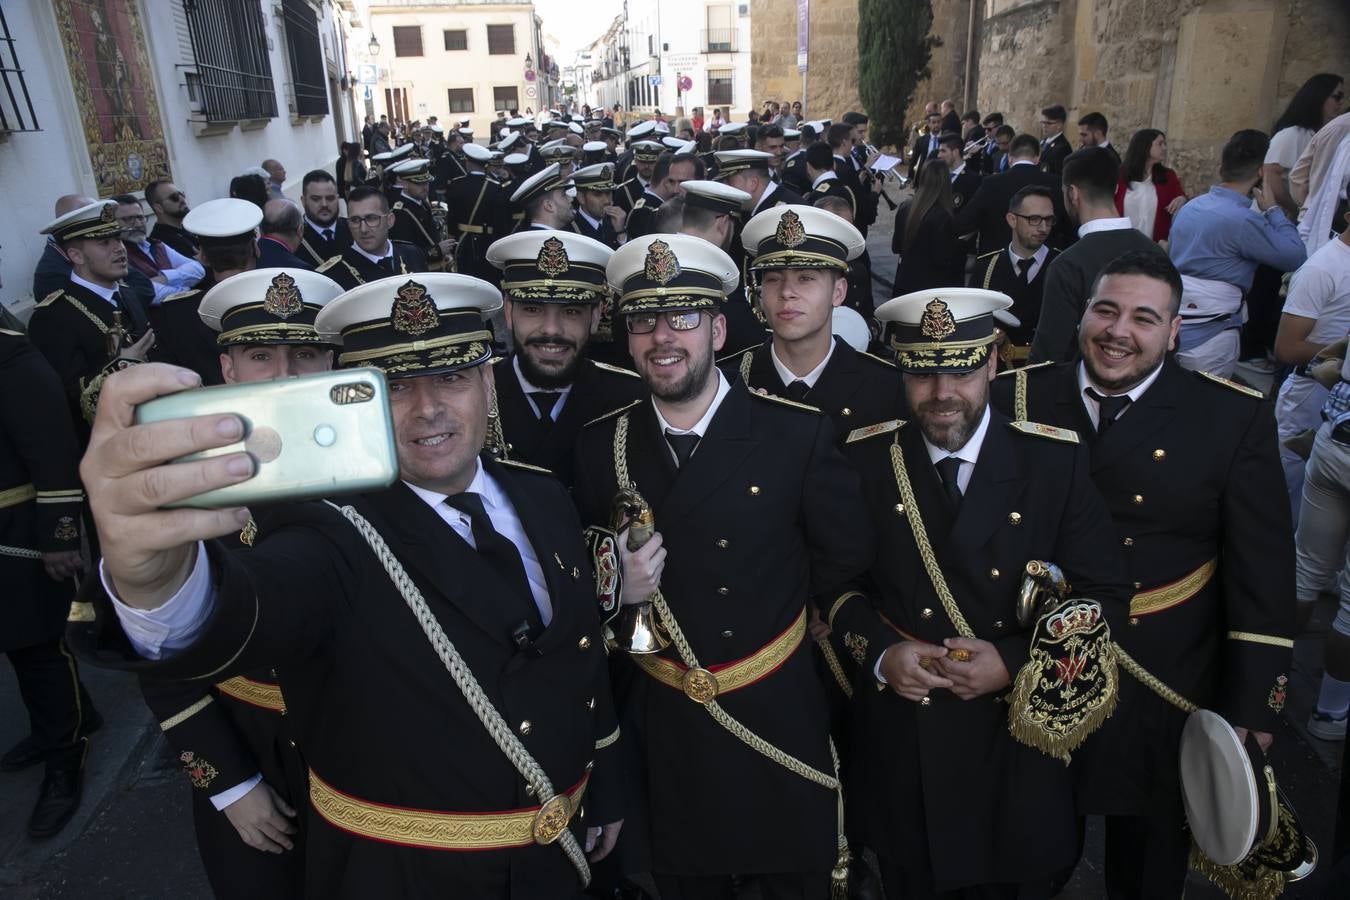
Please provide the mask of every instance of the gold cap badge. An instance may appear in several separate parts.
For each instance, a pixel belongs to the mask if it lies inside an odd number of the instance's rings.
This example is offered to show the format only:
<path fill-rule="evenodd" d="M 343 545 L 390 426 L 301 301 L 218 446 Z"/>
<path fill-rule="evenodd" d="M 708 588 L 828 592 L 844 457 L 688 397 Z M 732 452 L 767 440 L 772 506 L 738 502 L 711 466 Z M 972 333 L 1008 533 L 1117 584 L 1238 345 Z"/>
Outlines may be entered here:
<path fill-rule="evenodd" d="M 266 312 L 274 316 L 285 319 L 300 312 L 302 308 L 301 297 L 294 278 L 283 272 L 273 278 L 270 285 L 265 294 L 263 306 Z"/>
<path fill-rule="evenodd" d="M 409 281 L 397 291 L 390 322 L 394 330 L 415 336 L 421 335 L 435 327 L 439 318 L 436 306 L 423 285 L 413 281 Z"/>
<path fill-rule="evenodd" d="M 536 268 L 547 277 L 554 278 L 567 272 L 569 268 L 569 261 L 564 244 L 557 237 L 550 237 L 543 242 L 536 260 Z"/>
<path fill-rule="evenodd" d="M 940 341 L 956 332 L 956 325 L 947 303 L 940 299 L 934 299 L 927 304 L 920 321 L 920 331 L 921 335 L 932 340 Z"/>
<path fill-rule="evenodd" d="M 794 248 L 803 243 L 806 239 L 805 229 L 798 215 L 793 210 L 787 210 L 780 219 L 775 234 L 775 240 L 781 245 L 788 248 Z"/>
<path fill-rule="evenodd" d="M 662 285 L 667 284 L 680 274 L 680 269 L 677 259 L 666 242 L 659 240 L 654 240 L 649 246 L 644 266 L 644 276 L 649 280 Z"/>

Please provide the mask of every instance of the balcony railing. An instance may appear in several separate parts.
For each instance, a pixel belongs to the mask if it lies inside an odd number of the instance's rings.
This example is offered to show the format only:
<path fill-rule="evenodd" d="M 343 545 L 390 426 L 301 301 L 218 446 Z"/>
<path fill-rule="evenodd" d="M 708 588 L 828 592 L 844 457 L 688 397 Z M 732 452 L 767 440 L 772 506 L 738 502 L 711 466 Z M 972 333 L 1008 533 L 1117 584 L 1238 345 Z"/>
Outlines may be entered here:
<path fill-rule="evenodd" d="M 705 29 L 700 32 L 700 44 L 703 53 L 716 53 L 735 52 L 737 48 L 737 34 L 734 28 L 724 29 Z"/>

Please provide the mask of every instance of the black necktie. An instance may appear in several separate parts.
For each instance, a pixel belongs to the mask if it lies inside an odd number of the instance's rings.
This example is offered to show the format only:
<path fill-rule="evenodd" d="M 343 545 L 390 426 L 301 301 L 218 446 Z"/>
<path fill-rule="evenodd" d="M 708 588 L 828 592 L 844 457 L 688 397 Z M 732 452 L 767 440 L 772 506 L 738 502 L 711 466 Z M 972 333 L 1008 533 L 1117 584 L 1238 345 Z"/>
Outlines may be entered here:
<path fill-rule="evenodd" d="M 538 408 L 540 421 L 550 425 L 554 421 L 553 412 L 560 394 L 557 392 L 537 391 L 531 393 L 531 397 Z"/>
<path fill-rule="evenodd" d="M 1099 404 L 1097 432 L 1098 437 L 1102 436 L 1126 407 L 1131 403 L 1131 398 L 1127 395 L 1104 396 L 1089 386 L 1085 392 Z"/>
<path fill-rule="evenodd" d="M 325 228 L 322 233 L 323 240 L 326 242 L 332 242 L 334 235 L 334 231 L 330 228 Z"/>
<path fill-rule="evenodd" d="M 961 462 L 960 458 L 953 456 L 949 456 L 936 462 L 935 465 L 941 478 L 943 487 L 953 512 L 959 512 L 963 496 L 958 480 Z"/>
<path fill-rule="evenodd" d="M 380 260 L 378 264 L 387 274 L 391 275 L 395 274 L 394 263 L 394 257 L 391 255 Z"/>
<path fill-rule="evenodd" d="M 1030 282 L 1030 270 L 1035 260 L 1034 256 L 1027 258 L 1018 258 L 1016 264 L 1021 280 L 1025 283 Z"/>
<path fill-rule="evenodd" d="M 466 492 L 446 498 L 446 504 L 468 515 L 477 552 L 504 581 L 516 589 L 516 594 L 528 605 L 522 611 L 531 627 L 541 622 L 519 550 L 514 544 L 495 530 L 484 507 L 481 494 Z"/>
<path fill-rule="evenodd" d="M 681 434 L 668 430 L 665 434 L 666 439 L 676 456 L 678 467 L 683 468 L 689 460 L 701 439 L 698 434 L 691 432 Z"/>
<path fill-rule="evenodd" d="M 790 399 L 800 402 L 805 398 L 811 388 L 802 379 L 796 379 L 786 386 L 786 396 Z"/>
<path fill-rule="evenodd" d="M 117 308 L 123 311 L 123 327 L 137 337 L 143 336 L 148 325 L 148 322 L 140 305 L 139 298 L 130 295 L 130 291 L 125 292 L 118 290 L 113 293 L 112 298 Z"/>

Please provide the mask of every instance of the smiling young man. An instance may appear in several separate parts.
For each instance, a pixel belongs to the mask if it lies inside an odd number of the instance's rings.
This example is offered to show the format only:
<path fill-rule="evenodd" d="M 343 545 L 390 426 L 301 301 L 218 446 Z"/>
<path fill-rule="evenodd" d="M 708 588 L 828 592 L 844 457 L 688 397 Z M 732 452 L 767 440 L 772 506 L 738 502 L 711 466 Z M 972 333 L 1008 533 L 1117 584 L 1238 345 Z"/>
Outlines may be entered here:
<path fill-rule="evenodd" d="M 1113 697 L 1093 660 L 1110 662 L 1105 649 L 1087 639 L 1077 649 L 1085 663 L 1081 677 L 1065 675 L 1078 703 L 1068 709 L 1043 697 L 1036 710 L 1054 725 L 1047 732 L 1077 737 L 1017 740 L 1009 732 L 1010 709 L 1022 717 L 1031 697 L 1015 701 L 1008 691 L 1043 671 L 1033 652 L 1033 621 L 1019 621 L 1016 612 L 1022 572 L 1029 560 L 1047 560 L 1060 566 L 1095 621 L 1123 622 L 1128 593 L 1123 563 L 1105 505 L 1089 479 L 1087 456 L 1071 431 L 1011 420 L 988 405 L 996 364 L 994 311 L 1007 307 L 1007 298 L 993 291 L 953 288 L 917 292 L 886 302 L 876 316 L 890 326 L 910 415 L 857 429 L 847 437 L 846 453 L 860 473 L 881 549 L 870 571 L 876 608 L 862 595 L 842 595 L 827 609 L 839 656 L 858 663 L 854 776 L 868 791 L 854 795 L 851 810 L 861 817 L 865 843 L 877 853 L 887 895 L 915 898 L 1050 896 L 1050 879 L 1077 854 L 1076 820 L 1069 771 L 1052 753 L 1072 752 L 1095 716 L 1108 714 Z"/>
<path fill-rule="evenodd" d="M 770 208 L 747 223 L 741 236 L 750 271 L 758 282 L 759 305 L 773 335 L 760 345 L 721 362 L 728 374 L 736 374 L 750 387 L 817 407 L 831 417 L 838 443 L 852 428 L 899 414 L 904 405 L 900 375 L 891 363 L 854 349 L 832 333 L 832 311 L 843 304 L 849 287 L 846 278 L 849 261 L 858 257 L 866 246 L 862 235 L 846 221 L 831 213 L 808 206 L 792 205 Z"/>
<path fill-rule="evenodd" d="M 174 456 L 238 442 L 243 424 L 232 415 L 133 425 L 134 405 L 194 386 L 192 373 L 164 366 L 136 366 L 107 389 L 83 472 L 103 542 L 103 594 L 89 651 L 103 662 L 169 679 L 218 679 L 286 660 L 286 708 L 299 734 L 309 772 L 306 897 L 430 896 L 452 884 L 466 896 L 546 900 L 577 895 L 588 878 L 582 842 L 605 856 L 618 836 L 620 799 L 615 793 L 617 738 L 589 564 L 577 536 L 581 528 L 564 487 L 531 467 L 497 462 L 483 452 L 493 380 L 485 315 L 501 304 L 496 288 L 465 275 L 426 274 L 373 281 L 329 303 L 314 323 L 321 335 L 341 344 L 339 368 L 373 366 L 386 372 L 400 479 L 389 488 L 342 498 L 347 517 L 327 503 L 278 504 L 249 552 L 233 553 L 220 539 L 245 525 L 247 509 L 161 511 L 162 504 L 251 477 L 255 463 L 242 452 L 191 463 L 168 463 Z M 208 761 L 197 761 L 197 777 L 210 776 Z M 135 453 L 146 445 L 157 448 L 153 459 Z"/>
<path fill-rule="evenodd" d="M 635 372 L 591 361 L 586 352 L 599 322 L 605 293 L 605 266 L 613 252 L 599 242 L 568 231 L 533 229 L 497 240 L 488 251 L 488 261 L 502 270 L 501 286 L 505 299 L 505 323 L 511 335 L 514 351 L 493 365 L 498 417 L 506 456 L 548 469 L 567 484 L 571 482 L 575 442 L 585 422 L 638 398 L 642 386 Z"/>
<path fill-rule="evenodd" d="M 188 769 L 198 850 L 215 896 L 224 900 L 279 900 L 303 896 L 306 830 L 300 829 L 296 811 L 307 804 L 308 782 L 275 668 L 262 668 L 222 681 L 172 682 L 143 677 L 140 689 L 175 755 L 195 761 Z M 218 337 L 220 366 L 225 383 L 254 383 L 330 370 L 333 360 L 332 346 L 312 326 L 318 311 L 342 292 L 332 280 L 308 270 L 272 268 L 245 272 L 220 281 L 202 300 L 197 313 Z M 222 542 L 233 550 L 246 551 L 271 524 L 266 510 L 259 509 L 235 539 Z M 193 772 L 202 759 L 216 772 L 210 778 Z"/>
<path fill-rule="evenodd" d="M 871 537 L 855 476 L 834 447 L 828 421 L 816 411 L 755 393 L 725 378 L 713 363 L 726 335 L 720 304 L 737 283 L 736 267 L 727 254 L 699 237 L 660 234 L 634 240 L 613 254 L 607 280 L 620 295 L 616 319 L 626 326 L 630 351 L 650 396 L 591 423 L 581 433 L 574 495 L 584 523 L 608 530 L 616 491 L 635 487 L 654 513 L 656 536 L 632 554 L 620 535 L 623 581 L 620 596 L 601 597 L 608 617 L 618 604 L 642 603 L 658 586 L 693 655 L 634 656 L 624 715 L 645 724 L 634 757 L 639 766 L 635 794 L 651 814 L 624 839 L 648 859 L 662 897 L 695 900 L 730 897 L 732 875 L 756 878 L 764 900 L 822 898 L 829 892 L 830 870 L 838 861 L 839 825 L 826 696 L 805 637 L 808 594 L 831 594 L 857 577 L 871 556 Z M 745 728 L 810 768 L 792 770 L 742 742 Z M 703 704 L 713 697 L 736 723 L 715 720 Z"/>
<path fill-rule="evenodd" d="M 1135 590 L 1127 624 L 1114 638 L 1147 671 L 1190 702 L 1220 713 L 1241 733 L 1250 729 L 1265 748 L 1284 704 L 1295 626 L 1294 542 L 1271 408 L 1255 391 L 1212 376 L 1183 370 L 1171 355 L 1180 329 L 1181 278 L 1168 260 L 1150 251 L 1126 254 L 1107 264 L 1095 283 L 1077 332 L 1082 362 L 1028 367 L 999 377 L 994 402 L 1013 415 L 1074 430 L 1091 449 L 1093 480 L 1107 501 Z M 1184 827 L 1177 748 L 1186 714 L 1133 678 L 1122 674 L 1120 708 L 1074 760 L 1081 810 L 1106 816 L 1106 882 L 1111 897 L 1180 897 L 1191 841 Z"/>

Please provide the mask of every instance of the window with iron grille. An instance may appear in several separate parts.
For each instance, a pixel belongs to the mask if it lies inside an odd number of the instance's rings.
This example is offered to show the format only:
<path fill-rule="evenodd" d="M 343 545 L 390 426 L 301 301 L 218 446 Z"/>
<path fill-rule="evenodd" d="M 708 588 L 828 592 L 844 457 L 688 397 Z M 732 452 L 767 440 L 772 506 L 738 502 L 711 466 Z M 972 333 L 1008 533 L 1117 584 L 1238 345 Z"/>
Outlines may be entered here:
<path fill-rule="evenodd" d="M 182 0 L 189 27 L 195 67 L 200 78 L 200 99 L 202 112 L 208 122 L 224 122 L 277 117 L 277 104 L 261 5 L 257 0 Z"/>
<path fill-rule="evenodd" d="M 449 113 L 474 113 L 474 100 L 473 89 L 466 88 L 448 89 Z"/>
<path fill-rule="evenodd" d="M 392 28 L 394 43 L 395 57 L 418 57 L 423 56 L 421 26 L 395 26 Z"/>
<path fill-rule="evenodd" d="M 443 30 L 444 47 L 445 51 L 464 51 L 468 49 L 467 44 L 467 31 L 463 30 Z"/>
<path fill-rule="evenodd" d="M 286 35 L 286 42 L 295 106 L 295 116 L 316 116 L 325 115 L 329 112 L 324 63 L 316 13 L 306 0 L 282 0 Z"/>
<path fill-rule="evenodd" d="M 487 25 L 487 34 L 489 54 L 494 55 L 510 55 L 515 53 L 514 27 L 511 23 L 503 25 Z"/>
<path fill-rule="evenodd" d="M 707 101 L 708 105 L 721 106 L 729 106 L 733 103 L 732 80 L 732 70 L 709 70 L 708 75 L 708 82 Z"/>
<path fill-rule="evenodd" d="M 0 9 L 0 89 L 0 133 L 34 131 L 40 130 L 34 108 L 14 46 L 15 42 L 11 36 L 2 9 Z"/>
<path fill-rule="evenodd" d="M 516 86 L 511 86 L 507 87 L 493 87 L 494 101 L 494 110 L 504 110 L 508 111 L 519 108 L 518 91 Z"/>

